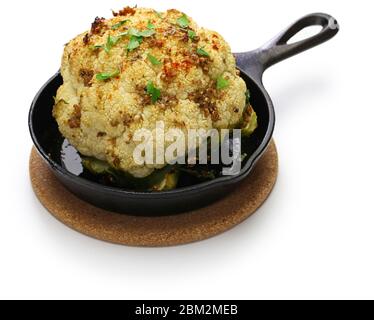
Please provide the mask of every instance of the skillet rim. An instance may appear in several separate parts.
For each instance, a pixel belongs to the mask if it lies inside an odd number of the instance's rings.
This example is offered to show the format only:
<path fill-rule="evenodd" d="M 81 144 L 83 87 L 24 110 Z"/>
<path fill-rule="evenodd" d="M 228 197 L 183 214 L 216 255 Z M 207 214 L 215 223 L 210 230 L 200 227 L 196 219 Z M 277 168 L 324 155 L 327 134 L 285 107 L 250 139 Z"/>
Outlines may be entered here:
<path fill-rule="evenodd" d="M 154 192 L 140 192 L 102 185 L 102 184 L 72 174 L 50 158 L 39 142 L 36 136 L 33 123 L 33 118 L 37 103 L 41 95 L 54 80 L 61 75 L 59 71 L 52 76 L 39 90 L 33 100 L 28 115 L 28 121 L 29 131 L 34 145 L 39 153 L 53 171 L 63 176 L 78 185 L 97 190 L 101 189 L 102 192 L 125 196 L 130 198 L 157 199 L 170 198 L 188 193 L 190 194 L 197 193 L 203 190 L 220 186 L 221 187 L 239 182 L 247 177 L 257 162 L 262 156 L 266 150 L 272 138 L 275 126 L 275 111 L 269 95 L 263 85 L 258 83 L 254 78 L 249 75 L 237 66 L 241 73 L 241 77 L 248 78 L 259 90 L 263 96 L 267 106 L 269 117 L 266 132 L 258 148 L 252 154 L 238 175 L 232 176 L 224 176 L 208 181 L 197 184 L 168 191 Z"/>

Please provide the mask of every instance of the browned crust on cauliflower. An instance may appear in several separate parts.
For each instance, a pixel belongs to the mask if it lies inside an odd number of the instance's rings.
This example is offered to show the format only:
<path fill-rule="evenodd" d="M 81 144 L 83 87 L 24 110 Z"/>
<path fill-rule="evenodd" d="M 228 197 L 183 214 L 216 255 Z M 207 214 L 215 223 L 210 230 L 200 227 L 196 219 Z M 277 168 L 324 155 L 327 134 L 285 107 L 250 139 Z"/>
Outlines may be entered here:
<path fill-rule="evenodd" d="M 176 127 L 186 133 L 188 129 L 215 129 L 231 128 L 240 122 L 246 102 L 246 85 L 237 73 L 235 59 L 228 44 L 218 33 L 201 28 L 188 16 L 188 26 L 183 27 L 178 24 L 178 19 L 184 17 L 184 13 L 174 9 L 159 14 L 151 9 L 126 7 L 110 19 L 96 18 L 89 31 L 81 34 L 69 42 L 64 51 L 61 69 L 64 82 L 57 92 L 56 103 L 53 113 L 57 121 L 61 132 L 80 153 L 106 161 L 117 168 L 138 177 L 145 177 L 164 165 L 136 165 L 131 155 L 138 144 L 131 139 L 137 130 L 143 128 L 153 131 L 158 121 L 164 121 L 166 130 Z M 160 97 L 154 102 L 147 89 L 149 82 L 160 91 Z M 224 78 L 229 84 L 220 89 L 216 85 L 219 78 Z"/>

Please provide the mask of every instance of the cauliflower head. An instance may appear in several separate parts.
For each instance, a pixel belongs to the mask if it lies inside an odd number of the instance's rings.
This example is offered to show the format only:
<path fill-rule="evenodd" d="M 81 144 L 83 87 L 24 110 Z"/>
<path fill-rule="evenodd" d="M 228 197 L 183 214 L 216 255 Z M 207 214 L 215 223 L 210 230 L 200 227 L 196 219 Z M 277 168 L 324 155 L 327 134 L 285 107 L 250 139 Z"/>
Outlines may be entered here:
<path fill-rule="evenodd" d="M 219 33 L 201 28 L 189 17 L 183 13 L 173 9 L 161 13 L 151 9 L 126 7 L 110 19 L 96 18 L 90 30 L 76 37 L 67 44 L 63 53 L 61 72 L 64 84 L 58 89 L 53 113 L 62 134 L 81 154 L 108 162 L 113 167 L 131 174 L 136 177 L 146 177 L 154 171 L 166 165 L 137 165 L 133 158 L 133 151 L 139 143 L 133 141 L 134 133 L 143 127 L 154 132 L 157 121 L 163 121 L 166 129 L 177 128 L 185 132 L 189 129 L 214 129 L 233 128 L 240 122 L 246 103 L 246 85 L 239 75 L 234 57 L 229 46 Z"/>

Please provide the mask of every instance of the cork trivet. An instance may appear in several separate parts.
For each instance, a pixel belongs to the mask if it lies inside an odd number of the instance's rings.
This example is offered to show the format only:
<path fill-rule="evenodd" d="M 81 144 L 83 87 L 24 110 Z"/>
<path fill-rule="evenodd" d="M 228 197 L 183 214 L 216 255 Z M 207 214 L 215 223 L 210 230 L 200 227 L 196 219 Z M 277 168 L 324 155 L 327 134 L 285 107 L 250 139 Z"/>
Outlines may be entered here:
<path fill-rule="evenodd" d="M 77 231 L 97 239 L 113 243 L 131 246 L 152 247 L 159 247 L 185 244 L 202 240 L 212 237 L 230 229 L 237 225 L 253 214 L 263 203 L 270 193 L 276 181 L 278 170 L 278 159 L 275 145 L 272 141 L 267 151 L 251 173 L 234 191 L 221 200 L 207 207 L 175 216 L 159 217 L 137 217 L 109 212 L 95 207 L 79 199 L 65 189 L 56 178 L 34 148 L 32 150 L 30 160 L 30 173 L 32 186 L 39 200 L 49 212 L 64 224 Z"/>

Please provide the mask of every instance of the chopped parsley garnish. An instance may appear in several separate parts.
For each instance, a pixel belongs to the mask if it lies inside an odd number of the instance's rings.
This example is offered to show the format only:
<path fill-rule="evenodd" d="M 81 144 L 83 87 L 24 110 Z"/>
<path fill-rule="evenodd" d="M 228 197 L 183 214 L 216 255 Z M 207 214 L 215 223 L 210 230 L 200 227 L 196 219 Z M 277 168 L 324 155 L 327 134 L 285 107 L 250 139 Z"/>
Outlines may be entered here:
<path fill-rule="evenodd" d="M 89 48 L 94 51 L 100 49 L 104 47 L 103 45 L 94 45 Z"/>
<path fill-rule="evenodd" d="M 120 37 L 116 37 L 112 36 L 109 35 L 107 39 L 107 41 L 104 47 L 104 49 L 108 54 L 109 52 L 113 47 L 114 46 L 117 44 L 120 39 Z"/>
<path fill-rule="evenodd" d="M 122 33 L 120 36 L 130 35 L 130 40 L 127 46 L 127 50 L 129 51 L 133 51 L 134 49 L 138 48 L 143 41 L 143 38 L 149 37 L 153 36 L 156 32 L 152 29 L 148 29 L 143 31 L 140 31 L 135 28 L 132 28 L 127 31 L 129 32 Z"/>
<path fill-rule="evenodd" d="M 149 20 L 147 25 L 147 29 L 155 29 L 155 25 Z"/>
<path fill-rule="evenodd" d="M 218 77 L 216 84 L 217 89 L 220 90 L 227 88 L 229 85 L 229 81 L 224 78 L 225 77 L 222 76 Z"/>
<path fill-rule="evenodd" d="M 130 40 L 127 46 L 127 50 L 130 51 L 132 51 L 139 47 L 142 41 L 142 38 L 137 36 L 133 36 L 135 35 L 131 36 Z"/>
<path fill-rule="evenodd" d="M 201 56 L 209 57 L 210 56 L 208 52 L 206 52 L 203 48 L 199 48 L 197 51 L 197 54 Z"/>
<path fill-rule="evenodd" d="M 113 78 L 117 77 L 120 73 L 119 70 L 116 70 L 116 71 L 109 73 L 100 73 L 96 75 L 96 79 L 100 81 L 105 81 L 110 79 Z"/>
<path fill-rule="evenodd" d="M 149 30 L 140 31 L 139 34 L 139 36 L 144 37 L 150 37 L 154 35 L 156 33 L 155 30 L 151 29 L 147 29 Z"/>
<path fill-rule="evenodd" d="M 188 35 L 191 40 L 192 40 L 196 37 L 196 33 L 192 30 L 188 30 Z"/>
<path fill-rule="evenodd" d="M 152 102 L 153 104 L 157 102 L 161 95 L 161 91 L 155 87 L 152 81 L 149 81 L 146 88 L 147 92 L 151 97 Z"/>
<path fill-rule="evenodd" d="M 122 34 L 124 35 L 126 34 L 127 35 L 139 37 L 140 36 L 139 34 L 139 30 L 135 28 L 131 28 L 126 32 Z"/>
<path fill-rule="evenodd" d="M 130 21 L 127 19 L 125 20 L 124 20 L 114 25 L 113 25 L 111 29 L 114 30 L 116 30 L 123 26 L 127 21 Z"/>
<path fill-rule="evenodd" d="M 142 37 L 150 37 L 152 36 L 156 33 L 155 30 L 151 29 L 143 30 L 145 31 L 140 31 L 135 28 L 130 28 L 127 34 L 131 36 Z"/>
<path fill-rule="evenodd" d="M 183 14 L 180 18 L 177 19 L 177 24 L 182 28 L 187 28 L 190 24 L 190 22 L 187 16 L 185 15 L 187 14 Z"/>
<path fill-rule="evenodd" d="M 92 50 L 104 49 L 107 53 L 116 45 L 123 35 L 115 36 L 108 35 L 107 41 L 105 45 L 95 45 L 90 48 Z"/>
<path fill-rule="evenodd" d="M 90 48 L 93 50 L 104 49 L 108 53 L 123 37 L 130 36 L 130 40 L 126 48 L 128 51 L 132 51 L 140 46 L 143 41 L 143 38 L 152 37 L 156 32 L 153 28 L 149 25 L 147 30 L 140 31 L 135 28 L 131 28 L 127 31 L 121 33 L 116 36 L 108 35 L 107 41 L 105 45 L 96 45 Z M 124 23 L 129 20 L 126 20 L 120 23 Z M 116 26 L 119 24 L 115 25 Z"/>
<path fill-rule="evenodd" d="M 162 62 L 157 59 L 157 58 L 150 54 L 148 54 L 147 57 L 150 62 L 154 65 L 160 65 L 161 63 Z"/>
<path fill-rule="evenodd" d="M 127 31 L 120 33 L 116 36 L 120 38 L 125 37 L 129 35 L 129 32 Z"/>

